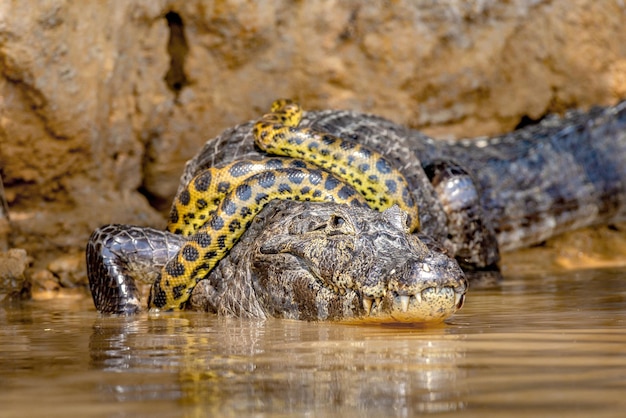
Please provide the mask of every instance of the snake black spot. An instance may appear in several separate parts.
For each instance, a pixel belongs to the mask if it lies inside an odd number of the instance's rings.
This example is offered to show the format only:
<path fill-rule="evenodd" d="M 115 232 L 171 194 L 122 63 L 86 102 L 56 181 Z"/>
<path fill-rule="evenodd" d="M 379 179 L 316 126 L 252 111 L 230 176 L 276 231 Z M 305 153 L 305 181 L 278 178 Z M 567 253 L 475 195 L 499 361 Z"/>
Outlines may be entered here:
<path fill-rule="evenodd" d="M 224 225 L 224 221 L 221 217 L 216 215 L 216 216 L 213 217 L 210 222 L 211 228 L 216 231 L 218 231 L 222 229 Z"/>
<path fill-rule="evenodd" d="M 233 164 L 229 169 L 229 174 L 234 177 L 240 177 L 248 174 L 251 170 L 251 163 L 247 161 L 241 161 Z"/>
<path fill-rule="evenodd" d="M 379 172 L 385 174 L 387 174 L 391 172 L 392 168 L 391 166 L 386 159 L 382 158 L 380 158 L 376 163 L 376 167 Z"/>
<path fill-rule="evenodd" d="M 369 149 L 361 147 L 358 151 L 360 154 L 362 158 L 370 158 L 371 156 L 371 152 Z"/>
<path fill-rule="evenodd" d="M 278 185 L 278 192 L 281 194 L 292 194 L 292 190 L 290 186 L 289 185 L 285 183 L 282 183 Z"/>
<path fill-rule="evenodd" d="M 303 187 L 300 191 L 301 194 L 305 195 L 309 193 L 311 189 L 309 186 L 304 186 L 306 187 Z"/>
<path fill-rule="evenodd" d="M 293 159 L 289 166 L 295 168 L 307 168 L 307 165 L 305 161 L 297 159 Z"/>
<path fill-rule="evenodd" d="M 226 242 L 227 236 L 225 235 L 220 235 L 217 240 L 218 246 L 222 250 L 226 248 Z"/>
<path fill-rule="evenodd" d="M 322 194 L 320 190 L 315 190 L 313 193 L 313 197 L 317 199 L 318 198 L 320 198 Z"/>
<path fill-rule="evenodd" d="M 226 181 L 223 181 L 218 184 L 217 189 L 218 193 L 222 193 L 223 194 L 227 193 L 230 189 L 231 187 L 230 183 Z"/>
<path fill-rule="evenodd" d="M 247 201 L 251 197 L 252 193 L 251 187 L 247 184 L 243 184 L 239 185 L 236 189 L 236 195 L 239 199 L 243 201 Z"/>
<path fill-rule="evenodd" d="M 355 148 L 357 144 L 356 144 L 352 142 L 348 141 L 343 140 L 345 141 L 341 141 L 340 146 L 341 149 L 345 151 L 349 151 Z"/>
<path fill-rule="evenodd" d="M 240 211 L 240 216 L 243 218 L 245 218 L 251 215 L 252 213 L 251 209 L 249 207 L 245 206 L 243 206 Z"/>
<path fill-rule="evenodd" d="M 322 180 L 323 179 L 320 171 L 318 170 L 311 170 L 310 169 L 308 178 L 309 182 L 313 185 L 318 185 Z"/>
<path fill-rule="evenodd" d="M 379 180 L 378 176 L 373 174 L 368 176 L 368 180 L 373 183 L 377 183 Z"/>
<path fill-rule="evenodd" d="M 304 179 L 304 174 L 301 170 L 295 169 L 287 171 L 287 176 L 289 180 L 289 181 L 295 184 L 300 184 Z"/>
<path fill-rule="evenodd" d="M 175 234 L 179 235 L 183 233 L 183 230 L 181 228 L 177 228 L 174 232 L 174 234 Z"/>
<path fill-rule="evenodd" d="M 194 180 L 194 186 L 197 191 L 202 192 L 207 191 L 210 186 L 212 179 L 212 175 L 210 170 L 205 170 L 202 174 L 198 175 Z"/>
<path fill-rule="evenodd" d="M 184 265 L 176 260 L 172 260 L 166 264 L 165 269 L 165 270 L 169 276 L 174 277 L 179 277 L 184 275 L 185 273 L 185 269 Z"/>
<path fill-rule="evenodd" d="M 232 233 L 233 233 L 241 228 L 241 224 L 238 220 L 234 220 L 230 222 L 229 227 L 229 232 Z"/>
<path fill-rule="evenodd" d="M 226 197 L 222 202 L 222 209 L 227 215 L 231 215 L 231 216 L 235 214 L 237 210 L 237 206 L 230 198 Z"/>
<path fill-rule="evenodd" d="M 178 211 L 176 207 L 173 207 L 170 213 L 169 219 L 170 221 L 170 223 L 174 224 L 178 223 L 179 219 L 179 215 Z"/>
<path fill-rule="evenodd" d="M 257 205 L 261 204 L 262 202 L 267 200 L 269 197 L 269 195 L 265 193 L 257 193 L 255 197 L 255 201 Z"/>
<path fill-rule="evenodd" d="M 338 193 L 337 193 L 340 198 L 346 200 L 350 197 L 354 195 L 356 193 L 354 189 L 348 185 L 344 185 L 339 191 Z"/>
<path fill-rule="evenodd" d="M 185 245 L 182 250 L 182 255 L 185 260 L 191 262 L 193 262 L 197 260 L 199 256 L 199 254 L 198 250 L 194 247 L 190 245 Z"/>
<path fill-rule="evenodd" d="M 327 156 L 331 154 L 330 150 L 326 148 L 323 148 L 319 150 L 319 153 L 323 156 Z"/>
<path fill-rule="evenodd" d="M 288 131 L 293 135 L 291 138 L 292 142 L 298 145 L 301 145 L 306 139 L 306 138 L 303 132 L 299 130 L 294 131 L 290 130 Z"/>
<path fill-rule="evenodd" d="M 383 207 L 387 206 L 388 202 L 388 199 L 386 197 L 382 196 L 380 197 L 379 198 L 379 205 Z"/>
<path fill-rule="evenodd" d="M 326 180 L 324 186 L 326 190 L 330 191 L 336 188 L 340 183 L 340 181 L 334 177 L 329 176 Z"/>
<path fill-rule="evenodd" d="M 199 198 L 196 202 L 196 206 L 198 210 L 202 210 L 208 206 L 208 202 L 204 199 L 203 198 Z"/>
<path fill-rule="evenodd" d="M 167 300 L 167 296 L 165 291 L 163 290 L 159 284 L 155 283 L 153 287 L 154 295 L 151 294 L 151 300 L 149 301 L 149 305 L 154 306 L 157 308 L 161 308 L 165 306 Z"/>
<path fill-rule="evenodd" d="M 386 180 L 385 183 L 386 186 L 389 194 L 395 194 L 397 190 L 397 185 L 395 181 L 393 180 Z"/>
<path fill-rule="evenodd" d="M 277 132 L 276 134 L 275 132 L 274 138 L 277 140 L 281 140 L 281 141 L 285 139 L 285 134 L 281 132 Z"/>
<path fill-rule="evenodd" d="M 204 260 L 209 260 L 216 257 L 217 256 L 217 252 L 213 250 L 212 251 L 208 251 L 203 257 Z"/>
<path fill-rule="evenodd" d="M 212 241 L 211 237 L 208 233 L 204 232 L 198 232 L 191 238 L 202 248 L 206 248 L 210 246 Z"/>
<path fill-rule="evenodd" d="M 190 190 L 184 189 L 179 196 L 179 201 L 183 206 L 187 206 L 190 202 L 191 198 L 189 191 Z"/>
<path fill-rule="evenodd" d="M 319 148 L 319 143 L 315 141 L 311 141 L 308 146 L 308 150 L 311 152 L 315 152 L 314 150 Z"/>
<path fill-rule="evenodd" d="M 183 294 L 184 291 L 186 287 L 184 284 L 180 284 L 182 285 L 174 286 L 172 289 L 173 295 L 175 299 L 179 299 Z"/>
<path fill-rule="evenodd" d="M 261 187 L 266 188 L 270 188 L 274 185 L 275 181 L 275 175 L 273 172 L 269 171 L 267 172 L 263 172 L 258 178 L 258 182 Z"/>
<path fill-rule="evenodd" d="M 370 165 L 366 163 L 363 163 L 359 165 L 358 168 L 360 172 L 364 173 L 370 170 Z"/>
<path fill-rule="evenodd" d="M 409 190 L 409 189 L 405 187 L 402 192 L 402 197 L 404 202 L 406 206 L 410 207 L 414 207 L 415 206 L 415 202 L 412 194 Z"/>
<path fill-rule="evenodd" d="M 265 166 L 269 169 L 271 170 L 281 168 L 283 167 L 283 161 L 280 159 L 274 158 L 267 161 L 266 160 Z"/>
<path fill-rule="evenodd" d="M 332 136 L 327 134 L 326 134 L 322 136 L 322 142 L 326 145 L 330 145 L 334 144 L 337 140 L 338 138 Z"/>

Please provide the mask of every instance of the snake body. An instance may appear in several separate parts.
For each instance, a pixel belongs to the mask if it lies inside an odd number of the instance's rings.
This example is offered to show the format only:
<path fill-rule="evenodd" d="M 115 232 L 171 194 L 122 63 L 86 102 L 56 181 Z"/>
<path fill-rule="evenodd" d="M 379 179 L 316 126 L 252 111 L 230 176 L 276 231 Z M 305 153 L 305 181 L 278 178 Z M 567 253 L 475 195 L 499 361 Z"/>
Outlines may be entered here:
<path fill-rule="evenodd" d="M 276 101 L 272 107 L 272 112 L 262 117 L 253 129 L 257 143 L 269 153 L 301 158 L 269 158 L 261 160 L 239 160 L 220 168 L 210 167 L 197 174 L 177 196 L 170 214 L 168 231 L 191 237 L 164 267 L 160 276 L 153 285 L 149 301 L 151 307 L 166 310 L 182 309 L 198 280 L 206 276 L 237 241 L 257 213 L 270 201 L 274 199 L 332 202 L 370 206 L 381 211 L 396 205 L 408 212 L 407 226 L 414 231 L 420 226 L 416 206 L 406 180 L 380 153 L 350 141 L 298 127 L 302 112 L 297 104 L 287 101 Z M 313 166 L 301 160 L 312 162 Z"/>
<path fill-rule="evenodd" d="M 384 210 L 396 204 L 408 214 L 408 223 L 410 231 L 417 231 L 419 227 L 419 219 L 417 206 L 406 179 L 383 155 L 373 149 L 359 143 L 308 128 L 298 128 L 302 115 L 302 111 L 299 105 L 287 100 L 277 100 L 272 107 L 273 112 L 266 115 L 254 125 L 255 144 L 264 151 L 271 154 L 282 155 L 309 161 L 340 177 L 353 186 L 373 208 Z"/>
<path fill-rule="evenodd" d="M 253 175 L 265 172 L 270 173 L 277 169 L 292 168 L 298 170 L 310 171 L 314 173 L 319 172 L 319 167 L 309 164 L 302 160 L 287 158 L 264 158 L 258 160 L 250 159 L 238 160 L 221 167 L 210 167 L 203 170 L 176 196 L 169 215 L 167 230 L 173 233 L 188 236 L 192 235 L 205 224 L 218 209 L 220 203 L 232 189 L 240 185 L 242 181 Z M 324 184 L 324 191 L 332 193 L 332 186 L 337 185 L 333 177 L 328 184 Z M 296 192 L 302 188 L 297 188 L 293 190 L 295 199 L 301 196 Z M 290 195 L 284 187 L 283 196 Z M 306 199 L 311 197 L 302 196 Z"/>

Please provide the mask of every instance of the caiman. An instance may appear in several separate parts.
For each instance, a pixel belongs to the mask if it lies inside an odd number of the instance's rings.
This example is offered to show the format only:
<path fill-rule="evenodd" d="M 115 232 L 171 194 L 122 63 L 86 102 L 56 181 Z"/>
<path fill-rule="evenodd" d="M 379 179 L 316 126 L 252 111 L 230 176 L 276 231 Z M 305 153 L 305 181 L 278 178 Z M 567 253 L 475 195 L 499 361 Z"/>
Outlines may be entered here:
<path fill-rule="evenodd" d="M 536 244 L 565 231 L 587 226 L 622 221 L 626 213 L 626 101 L 610 107 L 547 117 L 539 123 L 501 136 L 453 141 L 437 140 L 377 116 L 350 111 L 325 110 L 302 113 L 296 104 L 279 100 L 265 117 L 228 129 L 208 142 L 185 167 L 166 231 L 122 225 L 107 225 L 94 231 L 87 246 L 88 277 L 96 308 L 103 313 L 131 314 L 144 309 L 135 280 L 153 283 L 148 305 L 151 309 L 172 310 L 188 308 L 235 316 L 263 318 L 271 316 L 297 319 L 390 322 L 415 322 L 442 321 L 461 307 L 468 287 L 466 278 L 498 278 L 499 252 Z"/>

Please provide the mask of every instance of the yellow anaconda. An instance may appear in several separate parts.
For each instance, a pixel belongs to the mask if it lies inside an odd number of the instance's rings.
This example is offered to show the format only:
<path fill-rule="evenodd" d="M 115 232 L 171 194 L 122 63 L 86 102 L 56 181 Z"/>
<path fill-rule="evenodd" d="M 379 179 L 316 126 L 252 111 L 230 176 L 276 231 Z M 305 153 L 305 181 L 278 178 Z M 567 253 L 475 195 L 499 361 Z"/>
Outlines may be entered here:
<path fill-rule="evenodd" d="M 280 168 L 294 168 L 312 170 L 319 170 L 319 167 L 297 159 L 277 157 L 260 160 L 237 160 L 225 166 L 219 168 L 211 167 L 196 176 L 176 198 L 169 215 L 168 232 L 190 236 L 208 221 L 228 192 L 241 183 L 241 181 L 255 174 L 266 171 L 270 171 Z M 293 192 L 297 193 L 299 189 Z"/>
<path fill-rule="evenodd" d="M 378 152 L 355 142 L 305 128 L 298 128 L 302 115 L 302 110 L 298 104 L 285 99 L 274 102 L 271 113 L 265 115 L 254 126 L 255 139 L 258 147 L 271 154 L 282 155 L 305 160 L 337 175 L 350 184 L 364 196 L 370 207 L 381 211 L 396 204 L 408 214 L 408 224 L 411 231 L 419 230 L 419 218 L 416 205 L 406 179 L 389 161 Z"/>
<path fill-rule="evenodd" d="M 196 175 L 176 198 L 170 216 L 168 231 L 191 236 L 175 257 L 163 269 L 159 280 L 153 285 L 149 303 L 150 307 L 169 310 L 181 309 L 198 281 L 207 274 L 237 241 L 257 213 L 272 199 L 283 199 L 333 202 L 368 205 L 374 209 L 383 210 L 396 204 L 409 214 L 408 225 L 411 230 L 419 229 L 419 221 L 416 206 L 406 180 L 381 154 L 358 144 L 308 129 L 298 127 L 302 114 L 300 107 L 291 101 L 281 100 L 273 104 L 272 111 L 254 125 L 256 144 L 269 153 L 298 158 L 269 158 L 262 160 L 239 160 L 221 168 L 208 168 Z M 303 159 L 315 165 L 308 164 Z"/>
<path fill-rule="evenodd" d="M 150 297 L 149 306 L 163 309 L 181 309 L 195 286 L 198 280 L 205 276 L 237 241 L 257 213 L 272 199 L 283 199 L 317 201 L 331 201 L 340 203 L 366 205 L 364 198 L 350 186 L 344 183 L 333 175 L 320 169 L 314 170 L 290 167 L 282 168 L 273 167 L 266 170 L 258 172 L 236 183 L 225 195 L 207 222 L 198 228 L 180 250 L 176 256 L 165 265 L 160 277 L 153 285 Z M 190 194 L 189 207 L 197 207 L 197 200 L 207 198 L 204 192 L 215 186 L 213 180 L 214 169 L 206 169 L 196 176 L 192 181 L 195 192 Z"/>

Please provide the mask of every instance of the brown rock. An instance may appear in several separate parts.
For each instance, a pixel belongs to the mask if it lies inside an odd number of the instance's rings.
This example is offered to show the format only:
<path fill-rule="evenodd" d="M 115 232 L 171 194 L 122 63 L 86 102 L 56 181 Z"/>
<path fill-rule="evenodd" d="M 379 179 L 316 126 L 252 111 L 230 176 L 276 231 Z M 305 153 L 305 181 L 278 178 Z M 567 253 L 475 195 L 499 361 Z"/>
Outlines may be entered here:
<path fill-rule="evenodd" d="M 71 288 L 87 284 L 85 261 L 85 255 L 82 253 L 75 253 L 61 256 L 48 264 L 48 270 L 52 272 L 58 279 L 60 285 L 66 288 Z"/>
<path fill-rule="evenodd" d="M 549 112 L 613 102 L 626 93 L 626 14 L 621 2 L 606 0 L 517 0 L 511 1 L 369 2 L 351 1 L 333 2 L 331 14 L 326 1 L 248 3 L 240 0 L 209 2 L 198 0 L 131 0 L 119 3 L 54 1 L 35 5 L 28 2 L 0 2 L 0 163 L 14 228 L 14 244 L 27 249 L 40 269 L 59 255 L 55 251 L 81 251 L 93 227 L 110 222 L 163 226 L 163 219 L 157 210 L 168 206 L 184 164 L 206 140 L 227 127 L 264 113 L 273 99 L 286 96 L 299 99 L 306 108 L 350 108 L 379 114 L 439 136 L 457 137 L 491 134 L 512 129 L 523 118 L 536 119 Z"/>
<path fill-rule="evenodd" d="M 5 296 L 13 297 L 14 295 L 18 295 L 25 288 L 26 280 L 25 271 L 29 263 L 29 259 L 25 250 L 15 248 L 5 252 L 0 252 L 0 301 Z"/>

